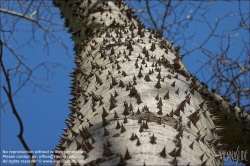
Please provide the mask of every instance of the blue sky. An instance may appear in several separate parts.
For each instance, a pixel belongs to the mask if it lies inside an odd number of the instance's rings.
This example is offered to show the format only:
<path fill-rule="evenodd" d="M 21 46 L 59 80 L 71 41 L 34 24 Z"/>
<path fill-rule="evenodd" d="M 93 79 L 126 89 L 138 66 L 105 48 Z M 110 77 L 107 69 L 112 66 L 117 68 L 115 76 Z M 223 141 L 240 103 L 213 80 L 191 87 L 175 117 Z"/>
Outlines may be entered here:
<path fill-rule="evenodd" d="M 63 132 L 62 128 L 66 127 L 64 120 L 68 117 L 69 109 L 70 89 L 68 88 L 70 85 L 70 79 L 69 74 L 75 66 L 73 62 L 74 61 L 73 42 L 69 40 L 70 36 L 66 31 L 57 33 L 58 36 L 64 41 L 68 48 L 68 55 L 66 54 L 66 50 L 58 43 L 51 44 L 49 48 L 49 55 L 42 45 L 32 44 L 32 47 L 23 47 L 19 48 L 22 43 L 30 34 L 21 30 L 24 28 L 22 23 L 18 24 L 20 27 L 19 32 L 16 33 L 16 40 L 10 40 L 9 43 L 14 49 L 18 48 L 18 53 L 26 59 L 25 61 L 29 66 L 34 67 L 42 61 L 47 61 L 60 63 L 62 67 L 57 67 L 52 69 L 53 74 L 47 74 L 44 69 L 37 70 L 36 74 L 45 79 L 38 82 L 44 85 L 51 89 L 51 93 L 46 92 L 37 88 L 34 91 L 34 86 L 30 83 L 29 83 L 19 91 L 18 96 L 14 97 L 15 105 L 22 119 L 24 126 L 24 137 L 31 150 L 50 150 L 54 149 L 58 142 L 59 138 Z M 16 119 L 12 113 L 9 104 L 5 105 L 5 110 L 1 109 L 1 154 L 3 150 L 24 150 L 16 135 L 19 133 L 19 126 Z M 228 2 L 221 1 L 213 3 L 208 15 L 211 24 L 212 26 L 217 16 L 221 16 L 229 12 L 238 13 L 237 3 L 236 1 Z M 184 63 L 190 72 L 194 73 L 203 65 L 197 61 L 206 61 L 206 58 L 198 51 L 196 51 L 184 58 Z M 198 23 L 194 23 L 183 33 L 187 34 L 196 32 L 197 36 L 186 45 L 190 48 L 195 44 L 199 44 L 207 35 L 205 27 Z M 16 65 L 16 61 L 11 56 L 10 52 L 4 47 L 4 56 L 3 60 L 7 69 Z M 224 28 L 230 25 L 238 23 L 236 18 L 233 17 L 222 22 Z M 239 41 L 241 41 L 243 37 L 249 36 L 249 33 L 243 31 L 239 31 L 239 37 L 235 39 L 236 45 L 237 47 Z M 218 41 L 215 40 L 207 45 L 207 48 L 213 49 L 216 51 L 216 44 L 218 47 Z M 6 96 L 2 88 L 0 88 L 2 105 L 6 100 Z M 249 2 L 244 2 L 243 9 L 245 12 L 249 12 Z M 37 29 L 36 34 L 41 41 L 43 38 L 43 33 Z M 12 81 L 13 89 L 17 88 L 18 82 L 17 78 Z M 230 55 L 236 55 L 239 50 L 235 46 Z M 6 86 L 3 75 L 1 72 L 1 86 Z M 183 40 L 179 40 L 175 45 L 183 45 Z M 202 81 L 202 77 L 201 73 L 198 73 L 198 78 Z M 58 11 L 54 7 L 53 11 Z M 193 8 L 189 7 L 188 11 Z M 219 29 L 218 32 L 223 30 Z M 57 16 L 56 20 L 59 20 Z"/>

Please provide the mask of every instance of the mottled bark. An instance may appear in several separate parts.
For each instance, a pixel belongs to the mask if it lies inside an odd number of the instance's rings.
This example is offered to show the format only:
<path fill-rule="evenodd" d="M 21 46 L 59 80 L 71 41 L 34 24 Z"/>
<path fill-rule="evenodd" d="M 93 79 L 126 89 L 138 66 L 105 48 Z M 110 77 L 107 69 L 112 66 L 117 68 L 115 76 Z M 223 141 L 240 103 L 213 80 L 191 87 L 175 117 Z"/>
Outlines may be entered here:
<path fill-rule="evenodd" d="M 56 165 L 82 164 L 93 165 L 170 165 L 199 165 L 218 165 L 223 163 L 217 152 L 224 147 L 220 135 L 222 127 L 216 125 L 217 118 L 213 116 L 213 109 L 209 108 L 209 103 L 204 100 L 204 87 L 198 82 L 196 78 L 190 75 L 181 61 L 178 54 L 180 48 L 175 46 L 162 37 L 162 32 L 153 32 L 142 25 L 138 20 L 134 18 L 132 10 L 127 7 L 123 1 L 107 1 L 103 2 L 97 1 L 67 1 L 56 0 L 55 4 L 62 12 L 62 17 L 66 19 L 65 24 L 69 29 L 75 44 L 76 55 L 75 59 L 76 67 L 72 74 L 73 80 L 72 87 L 71 112 L 69 118 L 66 122 L 67 127 L 56 150 L 65 152 L 56 154 L 64 159 L 58 161 Z M 78 151 L 78 157 L 75 161 L 76 154 L 66 153 L 69 151 Z"/>

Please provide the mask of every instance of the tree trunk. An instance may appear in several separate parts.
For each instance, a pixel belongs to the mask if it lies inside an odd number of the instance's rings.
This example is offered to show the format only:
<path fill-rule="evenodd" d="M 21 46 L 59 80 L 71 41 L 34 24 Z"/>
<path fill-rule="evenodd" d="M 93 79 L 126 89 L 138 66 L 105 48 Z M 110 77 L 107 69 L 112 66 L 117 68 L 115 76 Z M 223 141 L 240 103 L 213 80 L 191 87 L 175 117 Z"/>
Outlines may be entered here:
<path fill-rule="evenodd" d="M 75 62 L 77 66 L 71 76 L 73 77 L 71 107 L 71 112 L 69 118 L 66 122 L 67 127 L 56 149 L 55 153 L 58 158 L 56 165 L 82 164 L 93 165 L 170 165 L 218 165 L 223 163 L 217 152 L 225 146 L 220 142 L 222 138 L 218 135 L 222 129 L 214 123 L 219 119 L 214 117 L 207 103 L 201 95 L 204 87 L 198 82 L 196 78 L 190 75 L 182 63 L 178 53 L 180 48 L 175 46 L 162 37 L 162 32 L 154 32 L 145 28 L 134 16 L 132 10 L 127 7 L 123 1 L 107 1 L 103 2 L 90 0 L 86 1 L 67 1 L 55 0 L 54 4 L 59 7 L 65 20 L 65 26 L 69 26 L 69 31 L 75 44 L 74 48 L 76 52 Z"/>

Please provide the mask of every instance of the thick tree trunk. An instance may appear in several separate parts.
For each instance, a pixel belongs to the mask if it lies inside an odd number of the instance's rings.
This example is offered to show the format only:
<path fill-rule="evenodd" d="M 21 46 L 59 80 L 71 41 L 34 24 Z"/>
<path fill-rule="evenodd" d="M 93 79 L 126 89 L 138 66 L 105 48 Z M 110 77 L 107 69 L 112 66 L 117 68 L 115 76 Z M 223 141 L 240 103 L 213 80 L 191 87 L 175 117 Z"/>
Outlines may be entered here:
<path fill-rule="evenodd" d="M 53 3 L 62 10 L 62 16 L 66 19 L 65 24 L 73 35 L 72 37 L 75 43 L 76 56 L 75 60 L 77 67 L 71 75 L 74 79 L 72 86 L 71 114 L 66 122 L 67 126 L 55 153 L 59 157 L 57 164 L 72 165 L 76 163 L 94 165 L 170 165 L 198 165 L 220 165 L 222 161 L 217 152 L 223 148 L 219 134 L 222 128 L 214 124 L 219 119 L 214 117 L 206 102 L 201 95 L 203 87 L 185 68 L 178 55 L 179 47 L 173 47 L 173 44 L 164 39 L 161 32 L 154 32 L 147 30 L 134 18 L 132 10 L 127 7 L 123 1 L 107 1 L 103 2 L 90 0 L 82 2 L 78 1 L 65 1 L 57 0 Z"/>

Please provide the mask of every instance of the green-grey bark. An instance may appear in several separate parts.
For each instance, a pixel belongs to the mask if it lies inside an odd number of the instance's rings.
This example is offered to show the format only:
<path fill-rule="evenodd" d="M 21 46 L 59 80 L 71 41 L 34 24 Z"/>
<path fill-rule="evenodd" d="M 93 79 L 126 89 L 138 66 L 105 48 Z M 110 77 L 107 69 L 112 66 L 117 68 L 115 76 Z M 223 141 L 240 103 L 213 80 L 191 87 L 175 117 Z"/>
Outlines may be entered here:
<path fill-rule="evenodd" d="M 57 0 L 53 3 L 60 8 L 62 15 L 75 43 L 76 55 L 75 59 L 76 67 L 72 74 L 73 80 L 72 87 L 71 112 L 69 118 L 66 122 L 67 127 L 54 154 L 59 157 L 56 165 L 82 164 L 93 165 L 197 165 L 219 165 L 223 163 L 217 152 L 225 147 L 221 135 L 223 127 L 216 125 L 218 118 L 214 116 L 214 106 L 212 102 L 206 102 L 208 97 L 213 95 L 200 84 L 195 77 L 191 76 L 185 68 L 178 54 L 180 48 L 175 46 L 162 37 L 162 32 L 154 32 L 145 28 L 134 16 L 132 10 L 127 7 L 123 1 L 65 1 Z M 218 101 L 219 97 L 212 97 L 214 101 Z M 227 111 L 223 107 L 223 112 Z M 244 145 L 249 145 L 244 141 Z"/>

